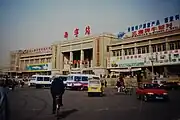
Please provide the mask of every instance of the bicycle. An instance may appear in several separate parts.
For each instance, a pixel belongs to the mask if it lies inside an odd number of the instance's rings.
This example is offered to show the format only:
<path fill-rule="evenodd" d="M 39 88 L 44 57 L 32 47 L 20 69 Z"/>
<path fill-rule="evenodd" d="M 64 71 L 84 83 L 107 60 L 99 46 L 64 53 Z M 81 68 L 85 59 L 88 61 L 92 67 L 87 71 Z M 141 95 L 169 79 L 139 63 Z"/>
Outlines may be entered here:
<path fill-rule="evenodd" d="M 56 97 L 56 116 L 58 117 L 61 105 L 60 103 L 61 97 L 62 96 L 58 95 Z"/>

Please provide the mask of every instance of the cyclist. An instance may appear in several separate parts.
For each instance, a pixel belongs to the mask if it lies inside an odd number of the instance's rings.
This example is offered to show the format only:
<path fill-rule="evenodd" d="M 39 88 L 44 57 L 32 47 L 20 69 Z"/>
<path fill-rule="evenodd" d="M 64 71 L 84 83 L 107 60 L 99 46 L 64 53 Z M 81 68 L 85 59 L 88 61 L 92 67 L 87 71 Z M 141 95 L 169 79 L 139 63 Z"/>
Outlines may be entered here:
<path fill-rule="evenodd" d="M 65 86 L 62 79 L 60 78 L 54 78 L 53 82 L 52 80 L 51 89 L 50 88 L 51 92 L 51 93 L 53 100 L 53 109 L 52 113 L 55 114 L 56 110 L 56 96 L 60 96 L 59 97 L 60 102 L 59 100 L 60 106 L 63 106 L 62 101 L 62 97 L 64 93 L 65 89 Z"/>

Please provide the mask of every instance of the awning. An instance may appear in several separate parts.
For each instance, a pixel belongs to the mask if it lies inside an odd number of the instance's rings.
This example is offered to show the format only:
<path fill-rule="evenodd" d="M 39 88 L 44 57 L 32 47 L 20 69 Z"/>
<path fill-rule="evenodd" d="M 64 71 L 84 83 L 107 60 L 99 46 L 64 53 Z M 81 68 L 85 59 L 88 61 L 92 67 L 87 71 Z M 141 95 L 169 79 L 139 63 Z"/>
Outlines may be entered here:
<path fill-rule="evenodd" d="M 116 72 L 126 72 L 135 71 L 139 71 L 143 69 L 140 68 L 133 68 L 129 69 L 113 69 L 109 71 Z"/>

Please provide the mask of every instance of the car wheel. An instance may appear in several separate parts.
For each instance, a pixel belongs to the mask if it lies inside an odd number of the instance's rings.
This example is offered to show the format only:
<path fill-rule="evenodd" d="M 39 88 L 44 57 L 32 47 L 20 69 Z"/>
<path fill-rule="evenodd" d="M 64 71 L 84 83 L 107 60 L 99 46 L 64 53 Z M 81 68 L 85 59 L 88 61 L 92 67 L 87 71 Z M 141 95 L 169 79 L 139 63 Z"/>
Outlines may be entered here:
<path fill-rule="evenodd" d="M 146 103 L 148 101 L 148 97 L 145 95 L 144 94 L 143 99 Z"/>
<path fill-rule="evenodd" d="M 140 95 L 136 94 L 136 98 L 139 99 L 140 99 Z"/>

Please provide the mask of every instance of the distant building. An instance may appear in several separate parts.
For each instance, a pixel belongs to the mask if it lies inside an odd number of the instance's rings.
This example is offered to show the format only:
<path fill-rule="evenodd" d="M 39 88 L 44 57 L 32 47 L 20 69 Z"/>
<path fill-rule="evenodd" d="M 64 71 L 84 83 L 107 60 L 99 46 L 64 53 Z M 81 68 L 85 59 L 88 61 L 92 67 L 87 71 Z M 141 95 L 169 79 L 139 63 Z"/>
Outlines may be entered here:
<path fill-rule="evenodd" d="M 10 70 L 8 71 L 9 73 L 10 74 L 14 76 L 16 75 L 23 76 L 29 76 L 33 74 L 51 74 L 51 63 L 52 51 L 51 47 L 47 47 L 43 48 L 40 48 L 24 50 L 19 50 L 10 52 Z"/>

